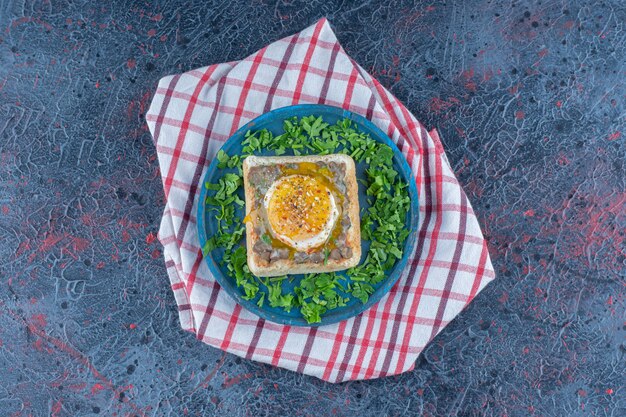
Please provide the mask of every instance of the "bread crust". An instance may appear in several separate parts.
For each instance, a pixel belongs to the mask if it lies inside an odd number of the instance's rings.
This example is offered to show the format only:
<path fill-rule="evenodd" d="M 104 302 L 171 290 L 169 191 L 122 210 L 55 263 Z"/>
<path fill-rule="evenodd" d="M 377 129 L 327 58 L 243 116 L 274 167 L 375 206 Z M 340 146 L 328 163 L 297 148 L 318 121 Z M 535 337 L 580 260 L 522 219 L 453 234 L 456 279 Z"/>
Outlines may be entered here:
<path fill-rule="evenodd" d="M 315 263 L 310 261 L 298 263 L 291 259 L 283 259 L 272 261 L 270 264 L 253 251 L 254 244 L 261 238 L 256 232 L 252 219 L 246 220 L 246 231 L 247 263 L 250 270 L 254 275 L 261 277 L 268 277 L 292 274 L 320 273 L 344 270 L 355 266 L 359 263 L 361 256 L 361 239 L 358 194 L 358 187 L 354 161 L 350 156 L 343 154 L 332 154 L 330 155 L 283 156 L 262 157 L 250 156 L 243 160 L 243 175 L 246 211 L 247 217 L 257 217 L 250 216 L 255 198 L 255 191 L 249 181 L 249 173 L 251 168 L 258 166 L 266 166 L 282 164 L 308 162 L 315 163 L 320 162 L 325 163 L 336 162 L 344 165 L 345 169 L 344 183 L 346 187 L 345 196 L 348 200 L 347 212 L 351 224 L 346 234 L 346 245 L 352 249 L 352 257 L 336 260 L 328 258 L 326 262 Z"/>

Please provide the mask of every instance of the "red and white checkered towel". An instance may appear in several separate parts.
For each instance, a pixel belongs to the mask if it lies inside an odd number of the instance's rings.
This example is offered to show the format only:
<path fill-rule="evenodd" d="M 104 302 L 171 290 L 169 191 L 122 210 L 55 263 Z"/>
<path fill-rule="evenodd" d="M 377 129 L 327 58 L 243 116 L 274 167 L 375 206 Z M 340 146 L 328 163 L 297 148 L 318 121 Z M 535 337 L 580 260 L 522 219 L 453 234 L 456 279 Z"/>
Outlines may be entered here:
<path fill-rule="evenodd" d="M 160 81 L 146 118 L 156 146 L 165 190 L 166 204 L 159 232 L 168 273 L 178 306 L 182 327 L 195 333 L 205 343 L 242 357 L 282 367 L 333 382 L 375 378 L 411 370 L 420 352 L 495 276 L 484 239 L 473 211 L 448 162 L 436 131 L 428 132 L 401 103 L 348 56 L 338 42 L 326 18 L 301 32 L 273 43 L 241 61 L 217 64 L 164 78 Z M 200 183 L 211 160 L 226 139 L 248 121 L 270 110 L 299 103 L 320 103 L 341 107 L 365 116 L 389 135 L 406 157 L 416 178 L 420 207 L 418 242 L 406 269 L 397 283 L 381 301 L 357 317 L 335 324 L 313 328 L 285 326 L 264 320 L 241 307 L 217 284 L 203 259 L 197 235 L 196 214 Z"/>

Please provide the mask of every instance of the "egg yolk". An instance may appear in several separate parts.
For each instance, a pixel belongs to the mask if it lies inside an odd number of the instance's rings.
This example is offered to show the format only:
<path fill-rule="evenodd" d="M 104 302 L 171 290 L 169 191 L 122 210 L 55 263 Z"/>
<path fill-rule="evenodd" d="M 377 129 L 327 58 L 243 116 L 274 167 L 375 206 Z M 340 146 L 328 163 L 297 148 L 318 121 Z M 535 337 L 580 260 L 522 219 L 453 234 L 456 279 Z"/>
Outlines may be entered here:
<path fill-rule="evenodd" d="M 284 236 L 294 241 L 303 241 L 319 235 L 328 225 L 331 219 L 334 206 L 333 198 L 329 189 L 314 177 L 303 175 L 291 175 L 283 178 L 277 184 L 267 206 L 267 213 L 271 228 L 278 235 Z"/>

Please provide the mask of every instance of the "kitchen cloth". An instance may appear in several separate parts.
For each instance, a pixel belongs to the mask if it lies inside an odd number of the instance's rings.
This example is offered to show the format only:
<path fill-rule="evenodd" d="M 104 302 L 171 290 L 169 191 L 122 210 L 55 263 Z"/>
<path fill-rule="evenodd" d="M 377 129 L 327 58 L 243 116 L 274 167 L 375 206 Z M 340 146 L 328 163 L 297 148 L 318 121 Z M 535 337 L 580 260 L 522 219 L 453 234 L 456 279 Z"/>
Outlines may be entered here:
<path fill-rule="evenodd" d="M 378 378 L 411 370 L 421 351 L 495 276 L 486 245 L 473 210 L 450 166 L 436 131 L 428 132 L 396 98 L 346 54 L 325 18 L 300 32 L 277 41 L 240 61 L 216 64 L 161 79 L 146 117 L 157 151 L 166 200 L 158 237 L 163 245 L 167 271 L 177 304 L 181 325 L 207 344 L 242 357 L 314 376 L 330 382 Z M 372 307 L 356 317 L 335 324 L 309 328 L 281 325 L 262 319 L 241 307 L 218 285 L 203 259 L 197 234 L 196 213 L 202 178 L 223 142 L 245 123 L 270 110 L 299 103 L 317 103 L 340 107 L 367 117 L 393 140 L 409 162 L 417 184 L 420 210 L 418 238 L 405 270 L 390 292 Z"/>

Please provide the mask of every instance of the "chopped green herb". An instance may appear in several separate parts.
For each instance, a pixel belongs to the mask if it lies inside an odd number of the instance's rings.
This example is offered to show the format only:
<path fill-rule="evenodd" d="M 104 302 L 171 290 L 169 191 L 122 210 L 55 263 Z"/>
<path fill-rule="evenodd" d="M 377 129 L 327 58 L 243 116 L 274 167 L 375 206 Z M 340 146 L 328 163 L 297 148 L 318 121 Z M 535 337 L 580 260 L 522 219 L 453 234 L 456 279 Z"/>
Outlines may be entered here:
<path fill-rule="evenodd" d="M 202 250 L 204 256 L 207 256 L 212 250 L 216 248 L 216 244 L 215 241 L 216 236 L 213 236 L 207 240 Z"/>
<path fill-rule="evenodd" d="M 265 292 L 261 292 L 261 294 L 258 301 L 257 300 L 257 304 L 259 307 L 263 307 L 264 302 L 265 298 Z"/>
<path fill-rule="evenodd" d="M 218 164 L 218 168 L 222 169 L 226 167 L 228 163 L 230 158 L 229 157 L 224 151 L 220 149 L 217 154 L 216 157 L 219 163 Z"/>
<path fill-rule="evenodd" d="M 357 283 L 353 283 L 351 287 L 351 294 L 355 297 L 361 300 L 361 302 L 365 304 L 368 300 L 370 295 L 372 294 L 374 290 L 372 286 L 365 282 L 361 282 Z"/>
<path fill-rule="evenodd" d="M 269 301 L 271 307 L 282 307 L 286 312 L 290 312 L 290 311 L 294 304 L 294 298 L 293 294 L 282 294 L 282 286 L 280 281 L 274 281 L 271 285 L 267 286 L 269 293 L 268 301 Z"/>

